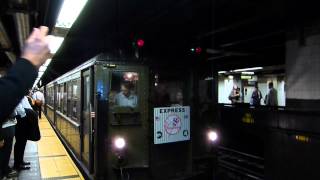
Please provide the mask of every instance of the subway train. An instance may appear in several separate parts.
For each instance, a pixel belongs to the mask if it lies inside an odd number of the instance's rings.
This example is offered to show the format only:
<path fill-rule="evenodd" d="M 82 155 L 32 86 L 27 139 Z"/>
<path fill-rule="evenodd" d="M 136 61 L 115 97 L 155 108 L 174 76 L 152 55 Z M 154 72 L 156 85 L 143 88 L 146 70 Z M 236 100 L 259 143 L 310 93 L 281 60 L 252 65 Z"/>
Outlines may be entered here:
<path fill-rule="evenodd" d="M 211 91 L 212 83 L 199 75 L 202 70 L 193 63 L 184 62 L 182 66 L 173 62 L 166 62 L 155 64 L 137 58 L 123 57 L 106 53 L 102 53 L 89 60 L 44 86 L 45 101 L 44 112 L 60 138 L 87 179 L 153 179 L 157 180 L 170 179 L 212 179 L 215 173 L 218 138 L 218 133 L 213 125 L 215 118 L 212 109 Z"/>

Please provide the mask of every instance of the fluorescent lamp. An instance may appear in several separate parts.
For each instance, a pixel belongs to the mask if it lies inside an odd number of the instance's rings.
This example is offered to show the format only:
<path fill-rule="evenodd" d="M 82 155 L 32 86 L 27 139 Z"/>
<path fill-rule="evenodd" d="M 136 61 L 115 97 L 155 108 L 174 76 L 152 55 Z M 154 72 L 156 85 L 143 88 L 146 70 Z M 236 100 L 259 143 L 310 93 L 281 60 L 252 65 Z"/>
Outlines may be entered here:
<path fill-rule="evenodd" d="M 38 77 L 41 77 L 44 73 L 45 72 L 38 72 Z"/>
<path fill-rule="evenodd" d="M 39 71 L 39 72 L 43 72 L 48 68 L 45 66 L 40 66 Z"/>
<path fill-rule="evenodd" d="M 234 70 L 234 72 L 248 71 L 257 70 L 263 69 L 263 67 L 254 67 L 250 68 L 238 69 Z"/>
<path fill-rule="evenodd" d="M 61 9 L 55 26 L 57 27 L 66 28 L 71 28 L 71 27 L 79 15 L 83 8 L 87 2 L 87 0 L 64 0 L 63 4 Z"/>
<path fill-rule="evenodd" d="M 45 63 L 42 65 L 46 67 L 50 64 L 52 59 L 47 59 Z"/>
<path fill-rule="evenodd" d="M 250 75 L 254 75 L 254 72 L 241 72 L 241 74 Z"/>
<path fill-rule="evenodd" d="M 253 77 L 251 76 L 245 75 L 241 75 L 241 79 L 251 79 Z"/>
<path fill-rule="evenodd" d="M 218 71 L 218 74 L 225 74 L 227 72 L 225 71 Z"/>
<path fill-rule="evenodd" d="M 210 81 L 214 79 L 215 78 L 211 77 L 207 77 L 203 80 Z"/>
<path fill-rule="evenodd" d="M 49 46 L 50 52 L 51 54 L 55 54 L 60 47 L 64 39 L 63 37 L 54 36 L 50 35 L 49 38 Z"/>

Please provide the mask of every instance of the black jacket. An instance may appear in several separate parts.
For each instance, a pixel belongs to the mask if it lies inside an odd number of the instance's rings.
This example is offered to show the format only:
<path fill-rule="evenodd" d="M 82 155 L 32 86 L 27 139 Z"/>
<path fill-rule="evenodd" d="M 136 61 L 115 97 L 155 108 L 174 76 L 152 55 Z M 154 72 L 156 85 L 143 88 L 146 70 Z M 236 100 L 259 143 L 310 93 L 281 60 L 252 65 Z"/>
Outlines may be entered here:
<path fill-rule="evenodd" d="M 0 126 L 8 116 L 12 113 L 14 109 L 32 86 L 37 76 L 37 69 L 28 61 L 22 58 L 18 58 L 17 61 L 4 77 L 0 78 Z M 0 134 L 1 137 L 1 131 Z"/>

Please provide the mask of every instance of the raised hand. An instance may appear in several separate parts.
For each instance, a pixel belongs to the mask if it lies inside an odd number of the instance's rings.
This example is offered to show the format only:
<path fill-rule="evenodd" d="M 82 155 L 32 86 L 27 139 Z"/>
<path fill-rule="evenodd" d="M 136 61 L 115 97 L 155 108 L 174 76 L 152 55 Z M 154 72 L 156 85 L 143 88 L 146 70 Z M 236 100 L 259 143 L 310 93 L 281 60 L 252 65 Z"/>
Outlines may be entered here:
<path fill-rule="evenodd" d="M 49 53 L 48 42 L 49 44 L 49 39 L 47 35 L 48 31 L 48 27 L 44 26 L 39 27 L 41 28 L 34 28 L 33 31 L 26 41 L 23 50 L 22 55 L 21 57 L 31 62 L 35 67 L 39 68 L 45 62 L 48 57 Z"/>

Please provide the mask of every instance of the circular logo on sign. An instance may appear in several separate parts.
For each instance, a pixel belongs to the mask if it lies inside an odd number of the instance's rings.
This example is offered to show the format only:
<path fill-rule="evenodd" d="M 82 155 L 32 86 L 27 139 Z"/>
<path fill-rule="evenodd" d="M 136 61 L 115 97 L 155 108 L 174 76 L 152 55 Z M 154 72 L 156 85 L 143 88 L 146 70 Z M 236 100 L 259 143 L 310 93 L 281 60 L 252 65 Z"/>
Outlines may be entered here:
<path fill-rule="evenodd" d="M 164 123 L 164 127 L 167 133 L 171 135 L 177 134 L 180 131 L 181 127 L 181 118 L 180 120 L 179 116 L 175 115 L 169 115 L 166 119 Z"/>

